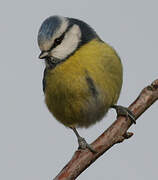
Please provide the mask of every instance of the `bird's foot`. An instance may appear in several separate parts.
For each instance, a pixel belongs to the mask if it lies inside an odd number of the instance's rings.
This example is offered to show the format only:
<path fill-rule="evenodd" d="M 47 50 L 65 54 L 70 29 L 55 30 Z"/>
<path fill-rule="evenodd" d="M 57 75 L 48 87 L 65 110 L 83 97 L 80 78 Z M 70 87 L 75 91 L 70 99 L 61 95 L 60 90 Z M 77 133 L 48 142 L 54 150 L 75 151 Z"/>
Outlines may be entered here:
<path fill-rule="evenodd" d="M 87 148 L 93 153 L 96 153 L 96 151 L 92 148 L 90 144 L 88 144 L 84 138 L 80 136 L 77 130 L 75 129 L 77 128 L 71 127 L 70 127 L 74 132 L 78 140 L 79 147 L 77 148 L 79 149 L 83 149 L 83 150 Z"/>
<path fill-rule="evenodd" d="M 113 105 L 112 108 L 114 108 L 116 111 L 117 112 L 117 116 L 126 116 L 126 118 L 130 118 L 134 124 L 136 124 L 136 120 L 135 116 L 128 108 L 118 105 Z"/>
<path fill-rule="evenodd" d="M 78 149 L 83 149 L 83 150 L 87 148 L 93 153 L 96 153 L 96 151 L 92 148 L 90 144 L 88 144 L 84 138 L 80 136 L 78 138 L 78 142 L 79 146 Z"/>

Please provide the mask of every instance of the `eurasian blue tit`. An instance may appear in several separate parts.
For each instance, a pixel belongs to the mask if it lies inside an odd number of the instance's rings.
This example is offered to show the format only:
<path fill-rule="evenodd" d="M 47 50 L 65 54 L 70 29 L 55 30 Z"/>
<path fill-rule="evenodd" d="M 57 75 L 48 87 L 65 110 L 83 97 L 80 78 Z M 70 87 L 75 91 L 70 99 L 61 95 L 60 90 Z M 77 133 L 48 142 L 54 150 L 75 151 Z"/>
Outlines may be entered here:
<path fill-rule="evenodd" d="M 115 50 L 101 39 L 94 30 L 86 23 L 80 20 L 61 16 L 51 16 L 44 21 L 39 29 L 38 38 L 38 44 L 41 51 L 39 58 L 45 60 L 45 64 L 46 66 L 44 72 L 43 85 L 43 89 L 45 96 L 45 102 L 49 110 L 57 120 L 74 131 L 78 139 L 79 147 L 83 149 L 88 148 L 92 151 L 93 150 L 84 139 L 78 133 L 76 129 L 78 127 L 89 127 L 102 119 L 108 111 L 110 107 L 117 109 L 121 109 L 121 106 L 117 106 L 116 104 L 119 97 L 122 85 L 123 74 L 121 61 Z"/>

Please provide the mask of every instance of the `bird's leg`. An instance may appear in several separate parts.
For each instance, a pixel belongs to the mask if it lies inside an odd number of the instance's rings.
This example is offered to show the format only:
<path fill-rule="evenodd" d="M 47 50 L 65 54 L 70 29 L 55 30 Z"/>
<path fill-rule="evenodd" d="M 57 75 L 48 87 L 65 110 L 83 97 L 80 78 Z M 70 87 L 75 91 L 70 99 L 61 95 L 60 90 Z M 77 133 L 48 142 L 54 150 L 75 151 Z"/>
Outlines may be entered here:
<path fill-rule="evenodd" d="M 77 128 L 71 127 L 70 128 L 72 129 L 76 136 L 77 137 L 79 146 L 78 149 L 84 149 L 88 148 L 91 152 L 96 153 L 96 151 L 91 147 L 92 146 L 88 144 L 84 138 L 80 136 L 76 129 Z"/>
<path fill-rule="evenodd" d="M 114 105 L 110 107 L 113 108 L 116 110 L 117 114 L 118 117 L 119 115 L 122 116 L 126 116 L 126 118 L 130 118 L 135 125 L 136 123 L 136 119 L 134 115 L 128 108 L 118 105 Z"/>

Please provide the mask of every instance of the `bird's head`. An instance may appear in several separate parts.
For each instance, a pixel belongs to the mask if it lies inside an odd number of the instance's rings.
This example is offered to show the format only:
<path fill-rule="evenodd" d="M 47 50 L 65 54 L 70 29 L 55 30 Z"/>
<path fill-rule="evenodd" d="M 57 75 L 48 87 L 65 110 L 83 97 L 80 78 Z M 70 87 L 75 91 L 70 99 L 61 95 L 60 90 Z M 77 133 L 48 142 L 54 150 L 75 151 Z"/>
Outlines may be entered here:
<path fill-rule="evenodd" d="M 41 26 L 38 33 L 38 44 L 41 51 L 41 53 L 39 56 L 40 59 L 45 59 L 47 64 L 55 64 L 59 63 L 64 60 L 75 52 L 80 47 L 95 38 L 99 38 L 95 32 L 89 25 L 82 21 L 76 19 L 59 16 L 51 16 L 44 21 Z"/>

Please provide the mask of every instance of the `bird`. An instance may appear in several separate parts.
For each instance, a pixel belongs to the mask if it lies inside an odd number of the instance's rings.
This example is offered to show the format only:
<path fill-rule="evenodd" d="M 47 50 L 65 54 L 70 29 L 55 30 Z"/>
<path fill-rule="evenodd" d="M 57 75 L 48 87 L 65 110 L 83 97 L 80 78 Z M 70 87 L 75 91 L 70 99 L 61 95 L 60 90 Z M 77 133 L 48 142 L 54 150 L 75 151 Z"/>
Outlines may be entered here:
<path fill-rule="evenodd" d="M 78 139 L 79 149 L 84 149 L 88 148 L 90 151 L 95 152 L 92 146 L 78 133 L 77 128 L 87 128 L 99 121 L 105 116 L 110 108 L 114 108 L 118 115 L 125 115 L 130 117 L 135 122 L 134 116 L 126 107 L 117 105 L 117 102 L 121 91 L 123 80 L 123 68 L 121 60 L 114 48 L 102 40 L 93 28 L 85 22 L 81 20 L 57 15 L 53 15 L 45 19 L 40 26 L 37 39 L 39 48 L 41 52 L 38 59 L 44 59 L 45 67 L 43 81 L 43 90 L 45 97 L 45 102 L 50 112 L 55 118 L 58 121 L 68 128 L 72 129 Z"/>

